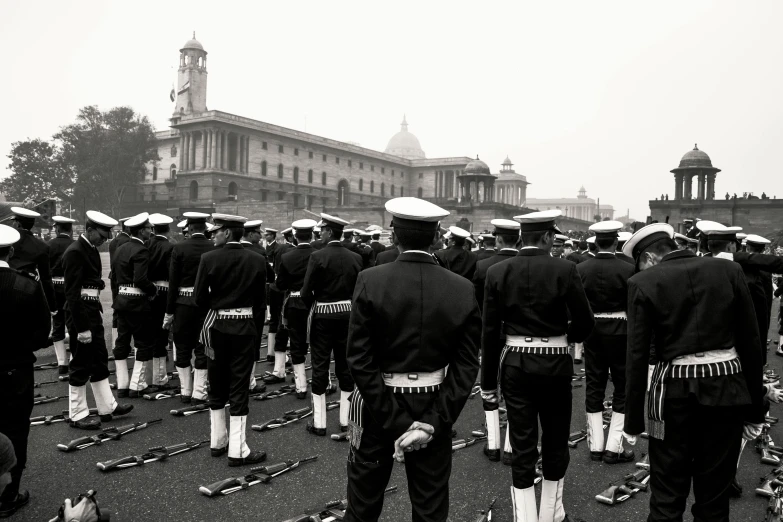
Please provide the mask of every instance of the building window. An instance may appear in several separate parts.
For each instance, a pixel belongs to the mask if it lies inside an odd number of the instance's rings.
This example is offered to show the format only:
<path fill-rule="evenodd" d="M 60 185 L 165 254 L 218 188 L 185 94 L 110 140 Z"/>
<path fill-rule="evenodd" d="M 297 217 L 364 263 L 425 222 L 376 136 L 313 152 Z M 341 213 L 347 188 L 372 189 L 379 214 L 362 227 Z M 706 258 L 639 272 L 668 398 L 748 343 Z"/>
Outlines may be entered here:
<path fill-rule="evenodd" d="M 417 191 L 417 197 L 419 198 L 423 198 L 423 191 L 422 187 L 419 187 Z"/>
<path fill-rule="evenodd" d="M 327 160 L 327 156 L 325 153 L 322 157 L 323 162 L 326 162 Z"/>
<path fill-rule="evenodd" d="M 340 163 L 340 159 L 339 157 L 335 157 L 335 161 L 337 165 L 338 164 Z"/>
<path fill-rule="evenodd" d="M 261 175 L 263 176 L 267 176 L 267 163 L 265 159 L 261 164 Z"/>
<path fill-rule="evenodd" d="M 375 181 L 371 180 L 370 185 L 370 192 L 373 193 L 374 193 L 374 182 Z"/>
<path fill-rule="evenodd" d="M 139 201 L 144 202 L 145 200 L 145 196 L 143 192 L 142 192 L 140 193 L 139 194 Z"/>
<path fill-rule="evenodd" d="M 349 185 L 347 180 L 343 179 L 338 184 L 338 197 L 337 206 L 344 206 L 348 204 Z"/>
<path fill-rule="evenodd" d="M 400 177 L 403 178 L 404 178 L 404 172 L 401 171 L 400 173 Z"/>
<path fill-rule="evenodd" d="M 268 150 L 268 146 L 266 141 L 263 141 L 262 144 L 262 149 L 264 150 Z"/>
<path fill-rule="evenodd" d="M 395 186 L 393 183 L 391 186 L 391 196 L 394 197 L 395 197 Z"/>
<path fill-rule="evenodd" d="M 280 164 L 279 163 L 277 171 L 278 170 L 277 175 L 278 173 L 278 178 L 282 179 L 284 170 L 283 164 Z"/>
<path fill-rule="evenodd" d="M 359 169 L 363 170 L 363 162 L 360 162 L 359 165 Z"/>
<path fill-rule="evenodd" d="M 295 166 L 293 174 L 294 182 L 296 184 L 298 184 L 299 180 L 299 168 Z"/>
<path fill-rule="evenodd" d="M 306 207 L 308 210 L 312 210 L 312 206 L 313 196 L 307 195 L 306 197 L 305 195 Z"/>
<path fill-rule="evenodd" d="M 264 190 L 262 190 L 261 193 L 261 200 L 262 202 L 266 202 L 268 197 L 268 191 Z"/>
<path fill-rule="evenodd" d="M 322 185 L 324 185 L 325 186 L 327 182 L 327 174 L 326 172 L 322 172 L 322 179 L 321 177 Z"/>
<path fill-rule="evenodd" d="M 404 187 L 401 186 L 400 189 L 400 197 L 404 197 Z"/>
<path fill-rule="evenodd" d="M 313 171 L 314 170 L 310 169 L 308 171 L 308 183 L 312 184 L 313 182 Z"/>
<path fill-rule="evenodd" d="M 313 159 L 314 155 L 312 151 L 310 151 L 309 154 L 309 159 Z"/>
<path fill-rule="evenodd" d="M 279 201 L 284 200 L 285 196 L 285 192 L 283 191 L 278 191 L 277 194 L 277 200 Z"/>
<path fill-rule="evenodd" d="M 381 169 L 381 173 L 384 174 L 385 174 L 385 169 L 383 166 Z M 393 170 L 392 173 L 393 175 Z"/>
<path fill-rule="evenodd" d="M 229 197 L 235 200 L 237 199 L 238 190 L 238 186 L 235 182 L 231 182 L 228 187 L 228 191 Z"/>
<path fill-rule="evenodd" d="M 352 160 L 348 160 L 348 166 L 349 168 L 352 167 Z"/>
<path fill-rule="evenodd" d="M 158 176 L 157 167 L 154 166 L 152 172 L 152 180 L 155 181 L 157 180 L 157 174 Z"/>
<path fill-rule="evenodd" d="M 298 148 L 294 148 L 294 155 L 296 156 L 300 155 L 299 154 Z"/>
<path fill-rule="evenodd" d="M 299 206 L 299 196 L 298 194 L 294 194 L 293 197 L 293 206 L 294 208 L 298 208 Z"/>
<path fill-rule="evenodd" d="M 156 201 L 156 192 L 152 192 L 151 195 L 151 200 L 152 202 Z"/>
<path fill-rule="evenodd" d="M 359 182 L 359 190 L 362 191 L 363 191 L 363 179 L 360 179 Z"/>
<path fill-rule="evenodd" d="M 384 197 L 385 197 L 385 183 L 381 183 L 381 196 Z"/>
<path fill-rule="evenodd" d="M 284 153 L 284 149 L 283 145 L 279 145 L 278 148 L 278 152 L 280 153 Z"/>
<path fill-rule="evenodd" d="M 176 145 L 172 145 L 170 152 L 170 156 L 173 158 L 177 156 L 177 149 Z"/>
<path fill-rule="evenodd" d="M 193 201 L 198 199 L 198 185 L 197 181 L 193 180 L 190 184 L 189 194 L 189 198 L 192 202 Z"/>
<path fill-rule="evenodd" d="M 371 172 L 374 172 L 374 165 L 371 165 Z"/>
<path fill-rule="evenodd" d="M 174 164 L 173 163 L 170 167 L 170 179 L 174 180 L 176 177 L 176 165 Z"/>
<path fill-rule="evenodd" d="M 421 179 L 423 178 L 423 173 L 420 172 L 418 175 L 418 178 Z"/>

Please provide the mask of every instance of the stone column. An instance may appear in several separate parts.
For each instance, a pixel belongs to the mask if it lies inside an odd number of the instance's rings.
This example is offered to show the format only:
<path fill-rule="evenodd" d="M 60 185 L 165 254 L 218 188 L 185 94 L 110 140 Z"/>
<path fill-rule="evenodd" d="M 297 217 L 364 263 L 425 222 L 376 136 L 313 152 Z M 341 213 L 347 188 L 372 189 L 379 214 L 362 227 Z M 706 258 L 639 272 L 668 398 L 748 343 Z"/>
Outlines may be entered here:
<path fill-rule="evenodd" d="M 249 163 L 250 136 L 246 136 L 245 157 L 245 172 L 248 173 L 250 172 Z"/>
<path fill-rule="evenodd" d="M 178 155 L 179 153 L 179 166 L 178 170 L 184 170 L 185 144 L 185 137 L 184 133 L 180 133 L 179 148 Z"/>
<path fill-rule="evenodd" d="M 698 183 L 697 192 L 697 196 L 698 200 L 705 200 L 705 174 L 700 171 L 697 176 Z"/>
<path fill-rule="evenodd" d="M 674 200 L 682 200 L 682 193 L 683 177 L 681 173 L 674 173 L 675 183 L 675 189 Z"/>
<path fill-rule="evenodd" d="M 211 157 L 212 155 L 212 161 L 211 166 L 214 170 L 218 168 L 217 146 L 218 140 L 218 131 L 213 129 L 212 134 L 212 152 Z"/>
<path fill-rule="evenodd" d="M 684 174 L 684 177 L 683 198 L 686 200 L 692 200 L 692 186 L 693 174 Z"/>
<path fill-rule="evenodd" d="M 219 136 L 219 140 L 218 144 L 219 150 L 219 166 L 221 170 L 225 170 L 225 131 L 220 131 Z"/>
<path fill-rule="evenodd" d="M 708 173 L 707 176 L 707 191 L 705 199 L 710 200 L 714 200 L 714 193 L 715 173 Z"/>
<path fill-rule="evenodd" d="M 190 136 L 188 132 L 183 133 L 184 145 L 183 149 L 181 153 L 181 170 L 188 171 L 189 156 L 189 152 Z"/>
<path fill-rule="evenodd" d="M 190 159 L 189 162 L 189 170 L 196 170 L 196 135 L 195 131 L 191 133 Z"/>

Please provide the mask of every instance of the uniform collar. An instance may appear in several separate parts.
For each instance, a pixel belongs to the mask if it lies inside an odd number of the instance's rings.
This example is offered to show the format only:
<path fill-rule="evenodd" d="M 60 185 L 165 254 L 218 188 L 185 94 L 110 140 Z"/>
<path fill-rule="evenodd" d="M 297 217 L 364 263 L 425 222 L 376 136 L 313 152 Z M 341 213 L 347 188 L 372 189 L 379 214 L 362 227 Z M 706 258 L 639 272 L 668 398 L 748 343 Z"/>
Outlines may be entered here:
<path fill-rule="evenodd" d="M 252 242 L 248 241 L 243 239 L 243 240 L 240 241 L 241 244 L 247 244 L 252 245 Z"/>
<path fill-rule="evenodd" d="M 190 239 L 201 238 L 206 239 L 206 237 L 204 233 L 194 233 L 189 236 Z"/>
<path fill-rule="evenodd" d="M 437 264 L 430 253 L 424 251 L 418 250 L 411 250 L 400 253 L 396 261 L 407 262 Z"/>
<path fill-rule="evenodd" d="M 608 258 L 615 257 L 616 255 L 616 253 L 612 252 L 600 252 L 596 253 L 596 258 L 600 257 L 599 256 L 603 258 Z"/>
<path fill-rule="evenodd" d="M 80 237 L 82 239 L 91 247 L 94 248 L 96 248 L 89 240 L 85 235 L 86 234 L 81 234 Z"/>
<path fill-rule="evenodd" d="M 168 237 L 164 235 L 155 234 L 154 237 L 155 237 L 168 241 Z"/>
<path fill-rule="evenodd" d="M 130 236 L 131 240 L 135 240 L 142 244 L 144 244 L 144 242 L 143 240 L 139 238 L 134 236 Z"/>
<path fill-rule="evenodd" d="M 300 243 L 295 247 L 298 248 L 302 248 L 300 249 L 308 248 L 312 248 L 311 244 L 309 243 Z"/>
<path fill-rule="evenodd" d="M 497 252 L 495 255 L 506 256 L 514 256 L 518 255 L 518 251 L 515 249 L 508 248 L 504 248 Z"/>
<path fill-rule="evenodd" d="M 58 238 L 62 237 L 71 238 L 72 236 L 70 234 L 66 233 L 61 233 L 57 235 Z"/>
<path fill-rule="evenodd" d="M 231 241 L 233 242 L 228 242 L 223 245 L 223 248 L 235 248 L 233 249 L 240 248 L 244 248 L 239 242 Z"/>
<path fill-rule="evenodd" d="M 550 253 L 544 250 L 540 249 L 536 247 L 523 247 L 517 255 L 520 256 L 549 256 Z"/>
<path fill-rule="evenodd" d="M 671 252 L 662 258 L 661 262 L 665 262 L 682 258 L 696 257 L 695 254 L 686 249 L 687 250 L 676 250 Z"/>
<path fill-rule="evenodd" d="M 337 240 L 331 240 L 327 245 L 327 246 L 336 247 L 343 247 L 343 245 L 341 241 Z"/>
<path fill-rule="evenodd" d="M 124 235 L 130 238 L 131 237 L 130 234 L 129 234 L 125 231 L 120 231 L 120 233 L 118 234 Z"/>

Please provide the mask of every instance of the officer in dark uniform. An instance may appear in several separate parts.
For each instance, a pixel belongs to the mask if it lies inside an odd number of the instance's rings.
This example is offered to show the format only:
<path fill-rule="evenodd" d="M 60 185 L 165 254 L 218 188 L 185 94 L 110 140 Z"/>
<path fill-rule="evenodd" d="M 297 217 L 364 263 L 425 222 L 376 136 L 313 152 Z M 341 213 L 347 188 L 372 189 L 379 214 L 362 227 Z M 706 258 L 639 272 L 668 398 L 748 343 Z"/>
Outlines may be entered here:
<path fill-rule="evenodd" d="M 281 327 L 282 309 L 284 295 L 270 284 L 268 288 L 270 315 L 267 343 L 267 361 L 271 356 L 275 366 L 272 373 L 264 377 L 264 382 L 268 384 L 277 384 L 285 381 L 285 354 L 288 343 L 288 333 L 285 327 Z M 273 253 L 269 260 L 273 265 L 275 278 L 279 272 L 282 255 L 294 247 L 287 239 L 284 243 L 274 243 Z M 268 232 L 274 229 L 267 229 Z M 269 252 L 269 246 L 266 251 Z"/>
<path fill-rule="evenodd" d="M 268 262 L 274 265 L 275 254 L 278 247 L 277 239 L 276 236 L 279 230 L 272 228 L 264 228 L 264 237 L 266 244 L 265 248 Z M 266 320 L 266 323 L 271 325 L 271 307 L 272 297 L 270 294 L 270 285 L 266 284 L 266 298 L 269 319 Z M 267 353 L 266 360 L 270 363 L 274 363 L 274 346 L 270 344 L 269 334 L 267 341 Z"/>
<path fill-rule="evenodd" d="M 377 255 L 376 260 L 376 266 L 388 263 L 394 262 L 399 255 L 399 251 L 396 236 L 392 230 L 391 237 L 391 245 L 387 246 L 384 251 Z"/>
<path fill-rule="evenodd" d="M 167 363 L 169 332 L 163 325 L 168 300 L 170 259 L 173 245 L 169 239 L 170 225 L 173 221 L 172 217 L 156 213 L 149 216 L 149 221 L 153 228 L 153 233 L 150 238 L 147 245 L 150 257 L 148 279 L 156 286 L 157 294 L 151 303 L 151 328 L 154 332 L 153 343 L 152 374 L 152 385 L 159 389 L 166 386 L 168 382 Z"/>
<path fill-rule="evenodd" d="M 305 372 L 305 363 L 308 347 L 307 328 L 309 309 L 302 299 L 301 292 L 310 257 L 315 251 L 310 245 L 313 229 L 317 223 L 310 219 L 301 219 L 292 224 L 297 242 L 297 246 L 283 255 L 278 276 L 274 284 L 275 288 L 284 293 L 283 319 L 291 339 L 291 357 L 293 365 L 297 399 L 305 399 L 307 392 L 307 380 Z M 282 353 L 283 360 L 282 365 L 286 354 Z"/>
<path fill-rule="evenodd" d="M 215 249 L 213 243 L 205 237 L 207 214 L 198 212 L 184 212 L 190 234 L 187 239 L 174 245 L 170 258 L 168 299 L 164 327 L 171 329 L 176 352 L 175 361 L 181 386 L 181 401 L 186 404 L 194 400 L 203 402 L 207 400 L 207 358 L 204 352 L 204 347 L 199 338 L 206 312 L 198 307 L 193 296 L 196 277 L 202 254 Z M 193 358 L 193 369 L 191 373 L 191 362 Z"/>
<path fill-rule="evenodd" d="M 340 427 L 347 431 L 348 413 L 348 397 L 354 388 L 354 382 L 346 363 L 345 355 L 351 307 L 351 299 L 358 274 L 362 269 L 362 260 L 360 255 L 347 249 L 339 239 L 344 227 L 350 223 L 342 219 L 321 213 L 322 236 L 327 244 L 324 248 L 311 254 L 301 292 L 301 299 L 310 310 L 310 323 L 308 334 L 311 349 L 313 416 L 313 422 L 307 425 L 307 432 L 323 437 L 326 433 L 326 404 L 325 393 L 329 384 L 330 355 L 334 355 L 335 371 L 341 392 L 340 403 Z"/>
<path fill-rule="evenodd" d="M 371 239 L 369 245 L 372 250 L 374 254 L 373 256 L 374 266 L 378 255 L 387 249 L 380 243 L 381 230 L 373 227 L 377 227 L 377 224 L 367 228 L 371 235 Z"/>
<path fill-rule="evenodd" d="M 686 250 L 676 250 L 673 228 L 664 222 L 640 228 L 624 246 L 624 253 L 634 258 L 639 272 L 628 281 L 628 340 L 625 435 L 629 443 L 634 444 L 637 435 L 645 431 L 645 398 L 647 394 L 651 495 L 649 521 L 682 520 L 692 481 L 695 500 L 692 510 L 695 521 L 729 521 L 729 498 L 727 491 L 734 477 L 740 448 L 740 436 L 750 441 L 760 434 L 764 416 L 761 356 L 759 352 L 758 326 L 754 317 L 752 300 L 741 269 L 737 264 L 701 258 Z M 651 342 L 654 338 L 657 361 L 648 392 L 645 385 Z"/>
<path fill-rule="evenodd" d="M 512 471 L 515 520 L 538 520 L 542 522 L 561 522 L 567 519 L 563 506 L 563 479 L 570 459 L 568 441 L 571 423 L 573 361 L 569 353 L 569 344 L 583 341 L 593 328 L 594 319 L 575 265 L 568 261 L 551 257 L 550 252 L 557 229 L 555 219 L 562 214 L 555 209 L 515 217 L 521 224 L 522 248 L 517 256 L 489 268 L 485 286 L 482 341 L 482 399 L 488 402 L 498 402 L 501 393 L 505 399 L 508 412 L 511 445 L 513 449 Z M 541 450 L 544 477 L 541 493 L 541 509 L 537 515 L 534 486 L 539 421 L 542 429 Z"/>
<path fill-rule="evenodd" d="M 262 451 L 251 451 L 246 442 L 246 431 L 249 392 L 248 385 L 256 352 L 255 342 L 260 335 L 253 317 L 254 310 L 263 310 L 266 269 L 259 261 L 258 254 L 242 247 L 240 243 L 246 218 L 216 213 L 212 217 L 216 227 L 213 232 L 218 249 L 202 254 L 195 283 L 194 296 L 197 305 L 204 310 L 208 310 L 201 336 L 208 357 L 209 399 L 211 418 L 211 452 L 216 458 L 228 452 L 228 466 L 238 466 L 265 461 L 266 453 Z M 227 434 L 225 405 L 230 402 L 230 429 Z"/>
<path fill-rule="evenodd" d="M 497 253 L 495 237 L 491 234 L 481 234 L 482 244 L 482 248 L 477 251 L 476 254 L 477 263 L 480 261 L 494 257 Z"/>
<path fill-rule="evenodd" d="M 72 427 L 83 429 L 98 429 L 101 423 L 90 417 L 87 402 L 86 383 L 90 382 L 101 421 L 110 421 L 115 416 L 126 414 L 133 409 L 133 405 L 117 404 L 109 385 L 108 354 L 105 342 L 101 303 L 99 295 L 105 284 L 102 279 L 102 265 L 98 247 L 111 237 L 111 228 L 117 225 L 117 221 L 99 212 L 86 211 L 85 233 L 68 247 L 62 258 L 65 282 L 66 314 L 65 318 L 70 337 L 71 355 L 69 381 L 69 422 Z"/>
<path fill-rule="evenodd" d="M 480 314 L 471 283 L 463 278 L 440 268 L 428 251 L 438 238 L 438 221 L 448 215 L 448 211 L 418 198 L 397 198 L 386 202 L 386 209 L 393 217 L 393 228 L 403 251 L 396 262 L 364 271 L 359 275 L 354 292 L 348 344 L 348 365 L 358 387 L 352 396 L 349 436 L 351 445 L 348 462 L 348 505 L 345 521 L 377 521 L 381 516 L 385 489 L 393 468 L 393 454 L 399 460 L 404 456 L 414 521 L 446 521 L 449 508 L 449 481 L 451 470 L 451 431 L 469 395 L 478 371 L 478 346 L 480 335 Z"/>
<path fill-rule="evenodd" d="M 109 277 L 112 296 L 112 304 L 114 303 L 117 293 L 117 287 L 115 281 L 114 275 L 111 269 L 113 265 L 114 256 L 118 247 L 131 240 L 124 223 L 130 218 L 126 217 L 118 220 L 121 230 L 109 243 L 109 262 L 110 268 Z M 114 347 L 118 336 L 117 327 L 117 313 L 112 309 L 112 325 L 111 346 Z"/>
<path fill-rule="evenodd" d="M 313 230 L 313 237 L 315 238 L 310 244 L 315 250 L 319 250 L 323 248 L 324 244 L 323 240 L 321 240 L 320 235 L 320 231 L 321 233 L 320 227 L 316 226 Z"/>
<path fill-rule="evenodd" d="M 519 232 L 520 226 L 517 221 L 502 219 L 494 219 L 490 222 L 494 228 L 492 239 L 498 250 L 494 256 L 477 262 L 473 282 L 476 298 L 480 308 L 483 306 L 485 281 L 488 269 L 495 264 L 511 259 L 518 254 Z M 500 461 L 500 422 L 497 402 L 483 402 L 487 431 L 487 443 L 484 449 L 484 454 L 492 461 Z"/>
<path fill-rule="evenodd" d="M 50 269 L 47 244 L 33 235 L 31 230 L 35 223 L 35 219 L 41 215 L 37 212 L 19 207 L 10 207 L 15 219 L 10 224 L 19 231 L 21 238 L 14 246 L 14 255 L 9 261 L 10 267 L 31 274 L 40 281 L 52 316 L 57 313 L 57 303 L 54 293 Z"/>
<path fill-rule="evenodd" d="M 267 283 L 273 283 L 275 278 L 273 266 L 268 262 L 265 249 L 259 244 L 261 235 L 260 228 L 263 221 L 259 219 L 257 220 L 251 220 L 244 223 L 244 234 L 240 244 L 245 248 L 257 253 L 261 257 L 260 261 L 265 270 Z M 259 309 L 253 311 L 257 329 L 259 334 L 255 342 L 256 350 L 253 366 L 250 377 L 249 388 L 251 394 L 257 394 L 266 391 L 266 385 L 262 383 L 258 383 L 255 376 L 256 362 L 261 361 L 261 346 L 262 334 L 264 326 L 266 309 L 266 294 L 265 296 L 263 306 Z"/>
<path fill-rule="evenodd" d="M 51 337 L 58 363 L 58 375 L 61 380 L 67 380 L 69 372 L 68 368 L 69 356 L 65 346 L 65 315 L 64 311 L 65 299 L 64 272 L 62 264 L 62 257 L 66 249 L 73 243 L 72 232 L 72 225 L 75 220 L 61 216 L 54 216 L 52 219 L 57 236 L 48 242 L 49 264 L 51 273 L 57 312 L 52 317 L 52 333 Z"/>
<path fill-rule="evenodd" d="M 48 335 L 51 319 L 46 299 L 41 286 L 25 272 L 20 272 L 11 268 L 8 261 L 13 255 L 13 245 L 20 240 L 21 234 L 12 227 L 0 224 L 0 323 L 3 333 L 3 342 L 0 351 L 0 399 L 3 405 L 3 419 L 0 425 L 0 433 L 8 437 L 13 445 L 17 463 L 11 470 L 11 481 L 0 494 L 0 517 L 9 517 L 29 501 L 29 491 L 20 489 L 21 477 L 27 461 L 27 449 L 30 426 L 29 418 L 33 409 L 35 351 L 48 346 Z"/>
<path fill-rule="evenodd" d="M 450 236 L 449 245 L 448 249 L 436 251 L 435 255 L 439 258 L 443 265 L 451 271 L 468 279 L 472 280 L 476 265 L 476 255 L 464 249 L 465 243 L 470 234 L 469 232 L 461 228 L 454 226 L 449 227 Z"/>
<path fill-rule="evenodd" d="M 629 232 L 625 231 L 618 232 L 618 244 L 616 253 L 616 257 L 632 265 L 634 265 L 633 259 L 623 253 L 622 249 L 625 243 L 633 235 Z"/>
<path fill-rule="evenodd" d="M 347 229 L 343 231 L 343 238 L 342 243 L 344 247 L 353 252 L 361 255 L 357 247 L 356 243 L 353 242 L 354 233 L 354 229 Z"/>
<path fill-rule="evenodd" d="M 582 242 L 580 241 L 573 240 L 574 246 L 577 247 L 570 254 L 566 255 L 566 259 L 576 264 L 578 264 L 586 260 L 585 259 L 584 256 L 580 253 L 579 248 Z M 584 247 L 587 248 L 585 243 Z"/>
<path fill-rule="evenodd" d="M 627 325 L 627 281 L 634 273 L 634 267 L 618 258 L 615 253 L 618 233 L 624 224 L 617 221 L 603 221 L 591 225 L 588 229 L 596 234 L 596 244 L 598 251 L 592 260 L 578 265 L 577 269 L 596 321 L 593 331 L 584 342 L 586 390 L 587 433 L 591 459 L 609 464 L 628 462 L 634 459 L 633 451 L 623 450 L 622 433 L 624 422 Z M 606 387 L 610 370 L 613 384 L 612 415 L 608 436 L 604 446 L 603 415 Z"/>
<path fill-rule="evenodd" d="M 752 258 L 757 259 L 760 257 L 765 260 L 775 264 L 770 268 L 769 264 L 766 271 L 758 267 L 755 269 L 761 288 L 763 288 L 767 303 L 764 316 L 766 320 L 763 330 L 760 330 L 760 335 L 764 343 L 770 324 L 770 312 L 774 298 L 773 289 L 772 273 L 783 273 L 783 260 L 778 256 L 764 254 L 766 248 L 771 242 L 767 239 L 761 236 L 754 234 L 750 234 L 745 238 L 746 246 L 745 252 L 737 258 L 751 257 L 750 254 L 755 254 Z M 746 278 L 749 273 L 745 269 Z"/>
<path fill-rule="evenodd" d="M 112 269 L 118 292 L 112 308 L 118 313 L 118 336 L 113 350 L 117 379 L 118 397 L 141 398 L 144 394 L 156 390 L 147 384 L 147 368 L 152 362 L 158 324 L 153 324 L 153 318 L 151 302 L 157 294 L 157 289 L 149 279 L 150 252 L 145 243 L 150 237 L 152 226 L 149 222 L 149 214 L 145 212 L 126 220 L 125 224 L 128 228 L 132 239 L 119 247 L 115 253 Z M 128 380 L 127 359 L 131 352 L 131 341 L 136 349 L 135 361 L 130 381 Z"/>
<path fill-rule="evenodd" d="M 374 251 L 369 244 L 371 237 L 371 232 L 359 231 L 359 242 L 357 243 L 357 247 L 362 258 L 363 264 L 363 268 L 366 269 L 375 265 Z"/>

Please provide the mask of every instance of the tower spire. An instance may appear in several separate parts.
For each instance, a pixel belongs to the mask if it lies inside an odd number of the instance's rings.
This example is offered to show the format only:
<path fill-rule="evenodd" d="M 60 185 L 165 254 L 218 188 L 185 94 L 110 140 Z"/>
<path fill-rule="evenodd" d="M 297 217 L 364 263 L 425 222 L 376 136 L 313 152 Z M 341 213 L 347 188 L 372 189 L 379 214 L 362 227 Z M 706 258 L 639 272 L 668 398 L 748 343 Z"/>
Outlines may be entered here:
<path fill-rule="evenodd" d="M 401 130 L 407 132 L 408 130 L 408 125 L 406 117 L 405 113 L 401 125 Z"/>

